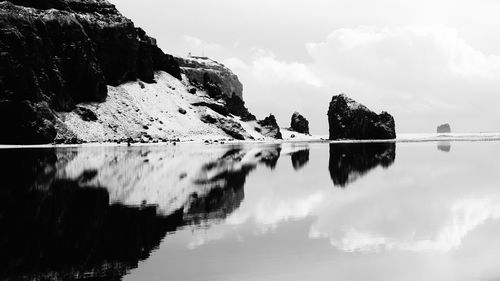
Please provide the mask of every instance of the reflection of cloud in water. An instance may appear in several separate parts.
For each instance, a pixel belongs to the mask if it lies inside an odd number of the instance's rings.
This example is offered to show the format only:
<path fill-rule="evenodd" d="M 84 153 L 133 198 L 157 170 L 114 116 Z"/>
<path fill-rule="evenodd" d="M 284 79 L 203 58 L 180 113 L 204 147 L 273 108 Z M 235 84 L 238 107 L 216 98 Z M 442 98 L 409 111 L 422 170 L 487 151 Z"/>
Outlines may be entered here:
<path fill-rule="evenodd" d="M 283 178 L 291 175 L 285 174 L 273 181 L 269 177 L 268 182 L 274 189 L 263 188 L 253 192 L 253 196 L 245 201 L 245 205 L 229 216 L 225 222 L 236 226 L 254 221 L 259 230 L 265 230 L 291 220 L 309 217 L 315 218 L 309 230 L 309 238 L 326 238 L 337 249 L 348 252 L 374 252 L 395 250 L 417 252 L 437 252 L 444 253 L 458 248 L 469 233 L 488 220 L 500 218 L 500 205 L 496 197 L 487 192 L 488 196 L 470 196 L 478 190 L 462 189 L 435 185 L 450 176 L 441 175 L 439 171 L 448 171 L 449 167 L 438 168 L 440 163 L 431 164 L 420 162 L 407 167 L 411 170 L 398 171 L 395 178 L 385 178 L 387 172 L 372 173 L 371 181 L 359 182 L 358 188 L 343 191 L 324 189 L 293 184 L 281 187 L 275 185 L 282 183 Z M 364 175 L 363 169 L 377 166 L 388 167 L 393 163 L 395 152 L 394 144 L 372 147 L 368 143 L 364 146 L 333 148 L 340 154 L 347 155 L 340 160 L 342 166 L 357 170 L 359 174 Z M 307 174 L 305 182 L 315 182 L 317 174 Z M 468 187 L 466 182 L 461 181 L 459 185 Z M 369 155 L 373 158 L 363 159 L 362 155 Z M 411 171 L 411 177 L 403 177 Z M 219 233 L 216 237 L 225 237 Z"/>
<path fill-rule="evenodd" d="M 330 144 L 329 148 L 330 152 L 329 169 L 332 181 L 337 186 L 344 187 L 362 176 L 370 170 L 380 165 L 385 168 L 389 167 L 395 160 L 395 143 L 341 143 L 339 144 Z"/>
<path fill-rule="evenodd" d="M 412 233 L 411 235 L 403 236 L 379 233 L 375 233 L 368 231 L 358 230 L 355 226 L 341 231 L 340 235 L 336 235 L 332 236 L 326 233 L 322 233 L 313 227 L 310 232 L 310 238 L 329 238 L 331 244 L 337 248 L 344 251 L 349 252 L 361 251 L 362 252 L 377 252 L 383 250 L 399 250 L 421 252 L 440 252 L 444 253 L 457 248 L 461 245 L 462 241 L 468 233 L 489 219 L 495 219 L 500 217 L 500 210 L 499 206 L 494 206 L 489 199 L 471 199 L 458 202 L 453 205 L 449 211 L 451 217 L 438 229 L 429 237 L 418 237 L 417 233 Z"/>

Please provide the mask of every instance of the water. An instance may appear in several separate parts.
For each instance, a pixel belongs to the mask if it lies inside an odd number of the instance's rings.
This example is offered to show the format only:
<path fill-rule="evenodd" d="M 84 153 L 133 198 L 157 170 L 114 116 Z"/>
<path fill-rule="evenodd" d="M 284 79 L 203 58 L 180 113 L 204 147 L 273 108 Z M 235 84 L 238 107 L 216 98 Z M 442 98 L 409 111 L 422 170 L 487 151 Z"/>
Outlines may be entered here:
<path fill-rule="evenodd" d="M 0 189 L 0 279 L 42 279 L 206 280 L 499 280 L 500 228 L 500 142 L 445 142 L 365 144 L 203 145 L 190 145 L 143 147 L 110 147 L 19 149 L 0 149 L 3 182 Z"/>

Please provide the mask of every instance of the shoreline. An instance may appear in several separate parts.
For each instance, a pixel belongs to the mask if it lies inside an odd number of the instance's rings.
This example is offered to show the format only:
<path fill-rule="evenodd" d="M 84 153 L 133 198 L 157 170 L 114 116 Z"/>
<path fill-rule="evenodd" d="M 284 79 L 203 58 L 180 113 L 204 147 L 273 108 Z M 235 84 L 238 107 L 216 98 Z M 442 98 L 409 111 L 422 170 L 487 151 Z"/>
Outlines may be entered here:
<path fill-rule="evenodd" d="M 449 142 L 471 142 L 494 141 L 500 141 L 500 133 L 486 133 L 472 134 L 469 133 L 465 134 L 442 134 L 438 135 L 428 134 L 403 134 L 395 139 L 375 140 L 331 140 L 318 136 L 313 136 L 307 138 L 276 140 L 227 140 L 223 139 L 203 140 L 188 140 L 157 142 L 148 142 L 144 143 L 140 142 L 129 143 L 123 142 L 119 143 L 115 142 L 92 142 L 76 144 L 46 144 L 24 145 L 6 145 L 0 144 L 0 149 L 18 149 L 23 148 L 27 149 L 48 148 L 65 148 L 88 147 L 129 147 L 152 146 L 179 145 L 191 144 L 206 145 L 226 145 L 249 144 L 268 144 L 299 143 L 409 143 L 432 142 L 448 141 Z"/>

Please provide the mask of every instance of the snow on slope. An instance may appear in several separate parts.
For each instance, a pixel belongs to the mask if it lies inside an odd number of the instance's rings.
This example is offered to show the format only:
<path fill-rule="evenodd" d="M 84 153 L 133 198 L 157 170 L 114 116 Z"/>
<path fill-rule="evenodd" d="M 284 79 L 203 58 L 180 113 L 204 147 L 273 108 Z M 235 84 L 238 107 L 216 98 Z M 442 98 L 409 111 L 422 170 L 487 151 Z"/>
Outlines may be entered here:
<path fill-rule="evenodd" d="M 63 139 L 73 136 L 86 142 L 104 142 L 122 140 L 129 138 L 140 139 L 145 137 L 162 140 L 167 139 L 193 140 L 212 139 L 231 139 L 228 135 L 214 124 L 207 124 L 200 120 L 201 116 L 208 115 L 218 118 L 228 118 L 241 124 L 253 138 L 265 140 L 269 139 L 256 132 L 253 126 L 240 121 L 238 117 L 233 116 L 225 117 L 205 106 L 193 106 L 192 103 L 203 102 L 215 103 L 202 90 L 193 95 L 187 91 L 191 87 L 185 78 L 182 82 L 165 72 L 159 72 L 154 75 L 157 83 L 147 84 L 140 81 L 130 82 L 116 87 L 108 86 L 108 96 L 105 102 L 99 103 L 88 103 L 77 105 L 95 112 L 98 121 L 86 121 L 74 111 L 67 113 L 58 113 L 61 123 L 58 138 Z"/>

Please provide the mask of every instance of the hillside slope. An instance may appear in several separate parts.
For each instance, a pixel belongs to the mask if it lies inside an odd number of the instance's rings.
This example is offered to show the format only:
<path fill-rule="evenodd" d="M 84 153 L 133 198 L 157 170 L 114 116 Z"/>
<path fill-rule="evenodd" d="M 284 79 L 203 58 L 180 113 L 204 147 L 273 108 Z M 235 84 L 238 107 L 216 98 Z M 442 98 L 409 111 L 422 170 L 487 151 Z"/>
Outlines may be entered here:
<path fill-rule="evenodd" d="M 227 113 L 224 101 L 215 101 L 205 91 L 199 90 L 189 93 L 193 87 L 186 79 L 181 81 L 165 72 L 157 72 L 155 76 L 156 83 L 148 84 L 139 81 L 129 82 L 116 87 L 108 85 L 108 98 L 103 102 L 81 103 L 72 112 L 60 112 L 56 114 L 58 136 L 55 141 L 60 143 L 89 142 L 153 142 L 177 139 L 182 140 L 217 140 L 236 139 L 242 140 L 257 139 L 271 139 L 256 131 L 264 128 L 255 121 L 242 121 L 240 117 Z"/>

